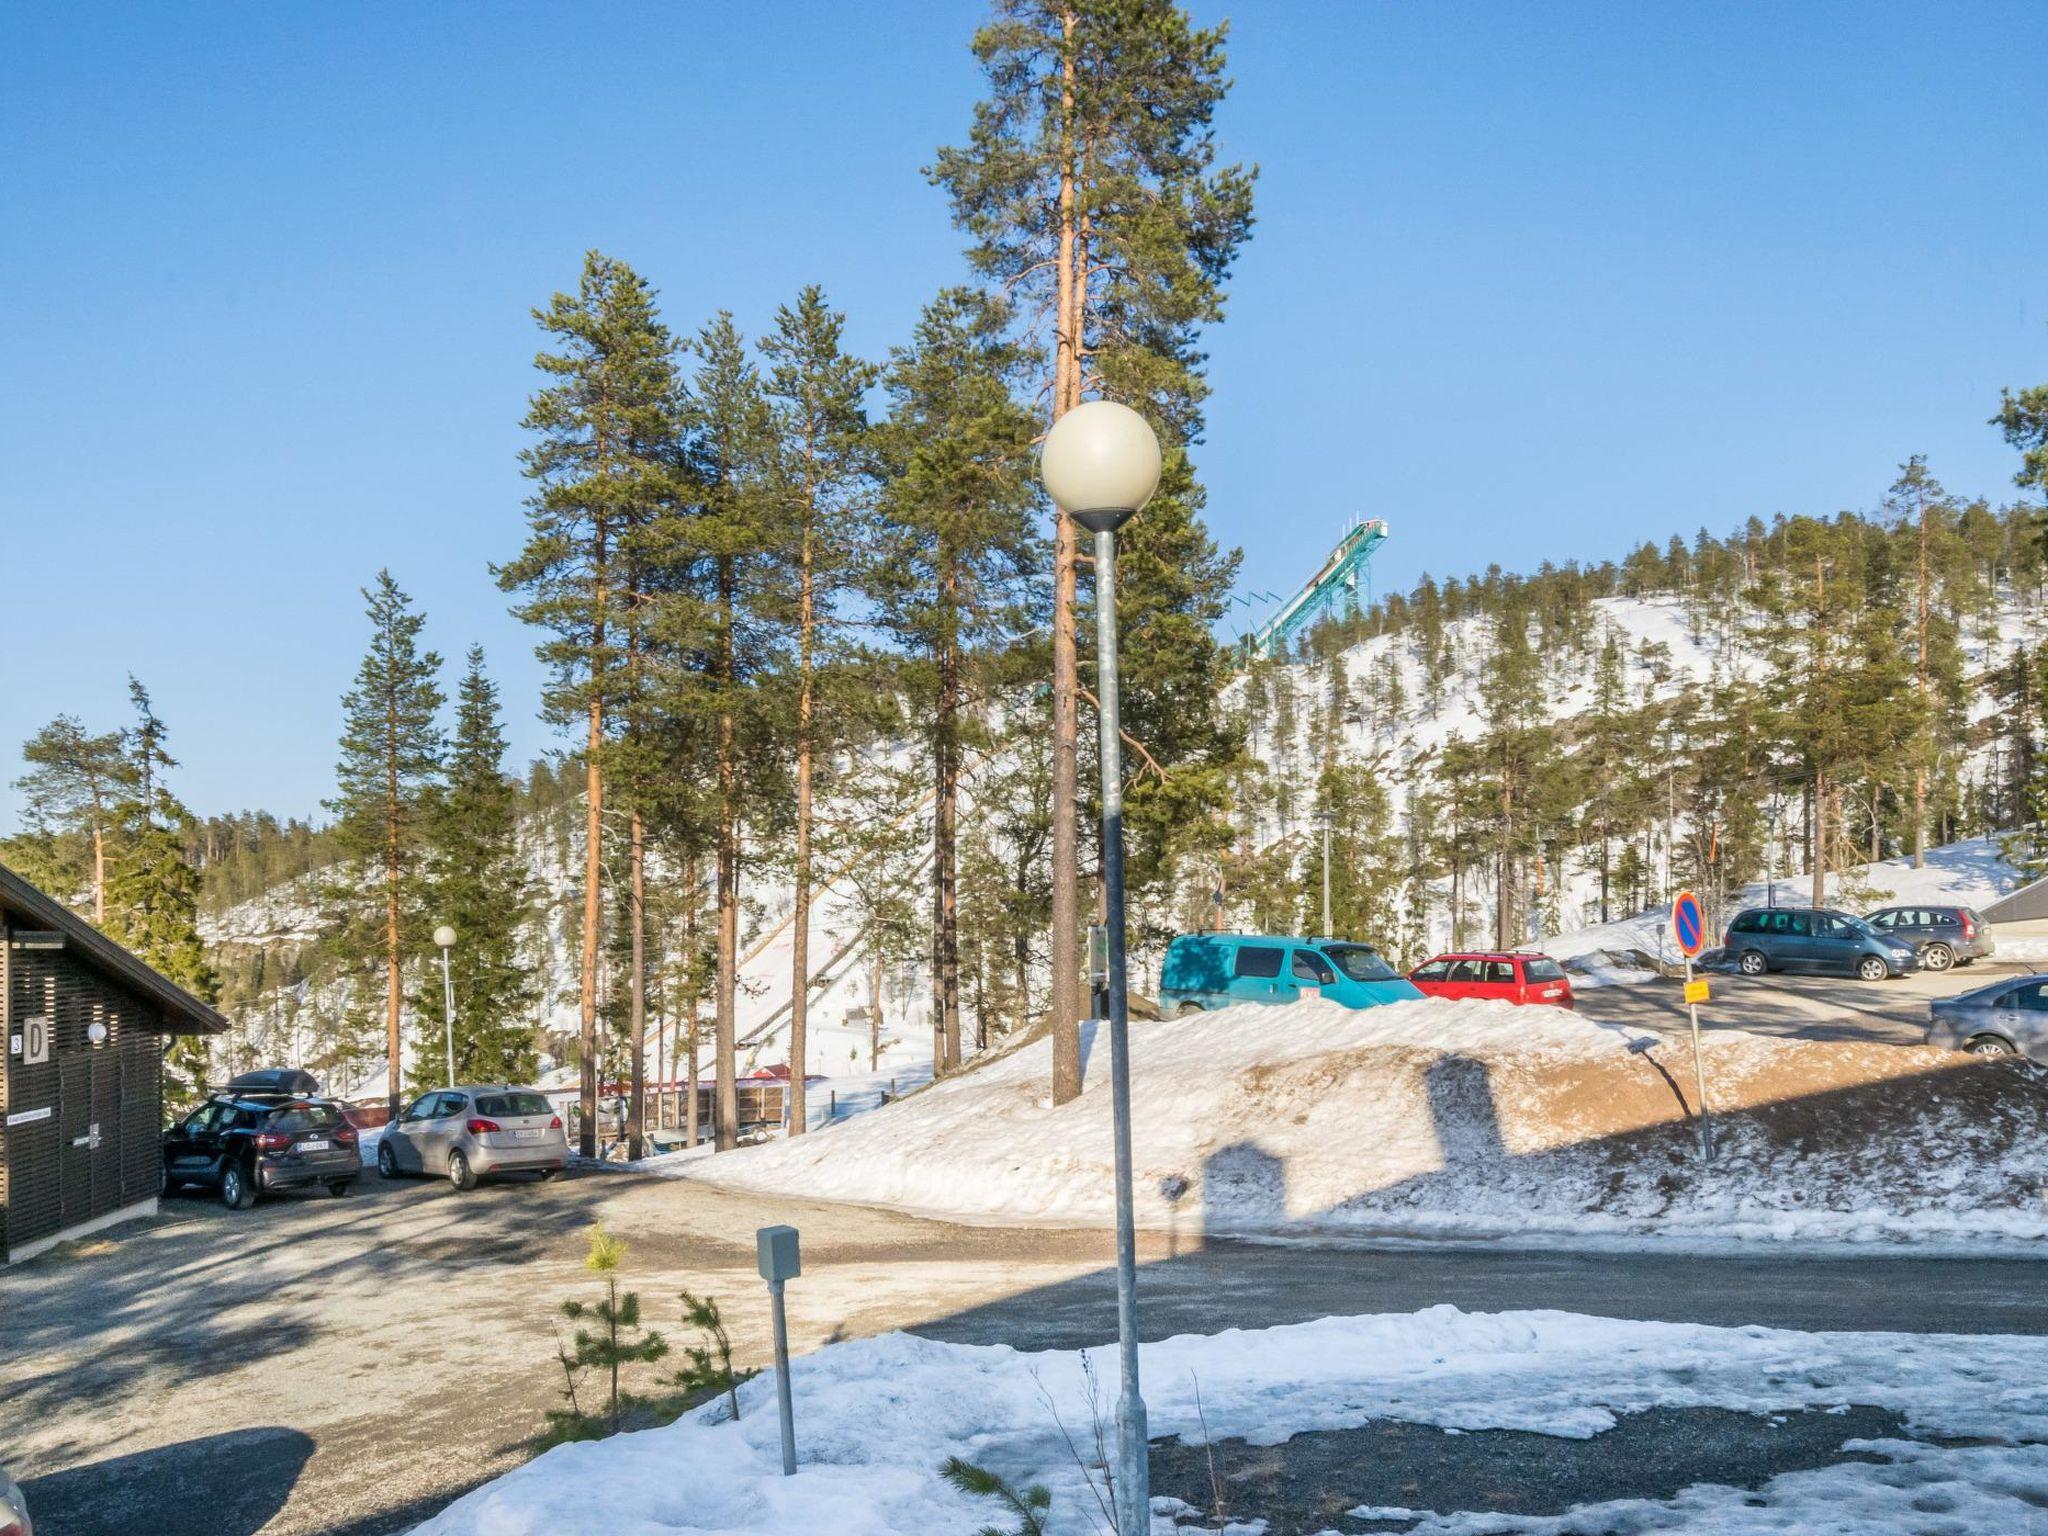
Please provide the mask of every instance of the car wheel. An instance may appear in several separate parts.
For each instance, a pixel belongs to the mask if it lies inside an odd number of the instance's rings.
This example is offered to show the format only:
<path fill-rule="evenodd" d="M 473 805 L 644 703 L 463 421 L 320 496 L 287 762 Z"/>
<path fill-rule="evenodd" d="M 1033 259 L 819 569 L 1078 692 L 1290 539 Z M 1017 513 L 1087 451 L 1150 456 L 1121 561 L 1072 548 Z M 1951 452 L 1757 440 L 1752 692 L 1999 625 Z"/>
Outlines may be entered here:
<path fill-rule="evenodd" d="M 1956 963 L 1954 951 L 1945 943 L 1931 943 L 1922 950 L 1920 958 L 1924 968 L 1930 971 L 1946 971 Z"/>
<path fill-rule="evenodd" d="M 1175 1012 L 1175 1018 L 1185 1018 L 1198 1015 L 1204 1011 L 1200 1004 L 1189 1003 L 1182 1003 Z"/>
<path fill-rule="evenodd" d="M 1883 981 L 1890 976 L 1890 968 L 1886 961 L 1876 956 L 1866 956 L 1857 964 L 1856 973 L 1859 978 L 1867 982 Z"/>
<path fill-rule="evenodd" d="M 1992 1035 L 1981 1035 L 1971 1039 L 1965 1048 L 1968 1053 L 1981 1056 L 2012 1056 L 2017 1054 L 2014 1046 L 2003 1038 Z"/>
<path fill-rule="evenodd" d="M 458 1150 L 449 1152 L 448 1163 L 448 1180 L 455 1189 L 466 1192 L 476 1188 L 477 1180 L 464 1154 Z"/>
<path fill-rule="evenodd" d="M 1753 976 L 1765 975 L 1769 968 L 1767 959 L 1763 953 L 1755 950 L 1747 950 L 1742 953 L 1739 960 L 1739 968 L 1744 975 Z"/>
<path fill-rule="evenodd" d="M 401 1176 L 394 1151 L 386 1141 L 378 1146 L 377 1165 L 381 1177 L 388 1180 L 395 1180 Z"/>
<path fill-rule="evenodd" d="M 254 1183 L 248 1172 L 239 1161 L 230 1161 L 222 1172 L 220 1184 L 221 1201 L 229 1210 L 241 1211 L 250 1208 L 255 1202 L 255 1192 Z"/>

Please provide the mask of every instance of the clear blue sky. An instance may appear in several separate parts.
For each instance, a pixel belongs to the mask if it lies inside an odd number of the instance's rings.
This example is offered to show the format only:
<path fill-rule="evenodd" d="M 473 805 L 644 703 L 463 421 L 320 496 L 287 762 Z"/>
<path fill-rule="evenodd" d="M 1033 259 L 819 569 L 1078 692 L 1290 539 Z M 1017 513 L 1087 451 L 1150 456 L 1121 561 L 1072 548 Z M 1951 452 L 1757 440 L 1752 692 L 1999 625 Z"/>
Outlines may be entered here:
<path fill-rule="evenodd" d="M 902 337 L 928 292 L 963 272 L 942 197 L 919 174 L 936 145 L 961 137 L 980 83 L 967 49 L 976 3 L 17 6 L 0 66 L 0 277 L 11 302 L 0 389 L 0 755 L 59 710 L 115 724 L 131 669 L 154 689 L 194 809 L 311 812 L 328 788 L 342 692 L 364 640 L 357 589 L 386 563 L 424 607 L 445 656 L 482 640 L 504 684 L 521 758 L 551 745 L 531 711 L 540 673 L 486 570 L 523 538 L 518 428 L 537 339 L 528 315 L 597 245 L 647 273 L 679 330 L 726 305 L 752 330 L 804 281 L 821 281 L 871 353 Z M 2048 381 L 2048 240 L 2038 154 L 2048 127 L 2048 8 L 2036 0 L 1958 5 L 1247 4 L 1236 6 L 1224 152 L 1260 163 L 1259 223 L 1212 346 L 1214 394 L 1201 462 L 1217 537 L 1246 547 L 1245 586 L 1289 589 L 1358 512 L 1390 519 L 1379 587 L 1478 567 L 1617 555 L 1636 537 L 1874 503 L 1900 459 L 1921 451 L 1953 489 L 2008 498 L 2013 458 L 1986 423 L 2000 386 Z"/>

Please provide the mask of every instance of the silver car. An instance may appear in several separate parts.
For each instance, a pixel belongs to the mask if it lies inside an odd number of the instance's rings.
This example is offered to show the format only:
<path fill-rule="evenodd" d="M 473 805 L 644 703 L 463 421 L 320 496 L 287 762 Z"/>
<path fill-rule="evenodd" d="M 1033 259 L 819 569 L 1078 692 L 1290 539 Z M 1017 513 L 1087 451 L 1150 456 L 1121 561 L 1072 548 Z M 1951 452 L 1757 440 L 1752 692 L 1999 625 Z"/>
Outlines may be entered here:
<path fill-rule="evenodd" d="M 1927 1044 L 1969 1051 L 1981 1055 L 2023 1055 L 2038 1061 L 2048 1061 L 2048 973 L 2003 979 L 1930 1004 L 1930 1022 L 1925 1036 Z"/>
<path fill-rule="evenodd" d="M 33 1525 L 28 1512 L 25 1496 L 9 1476 L 4 1467 L 0 1467 L 0 1536 L 33 1536 Z"/>
<path fill-rule="evenodd" d="M 438 1090 L 421 1095 L 385 1130 L 378 1152 L 379 1173 L 390 1180 L 406 1175 L 445 1175 L 458 1190 L 472 1190 L 482 1178 L 528 1171 L 547 1181 L 566 1165 L 568 1150 L 563 1123 L 550 1102 L 537 1091 L 505 1084 Z"/>

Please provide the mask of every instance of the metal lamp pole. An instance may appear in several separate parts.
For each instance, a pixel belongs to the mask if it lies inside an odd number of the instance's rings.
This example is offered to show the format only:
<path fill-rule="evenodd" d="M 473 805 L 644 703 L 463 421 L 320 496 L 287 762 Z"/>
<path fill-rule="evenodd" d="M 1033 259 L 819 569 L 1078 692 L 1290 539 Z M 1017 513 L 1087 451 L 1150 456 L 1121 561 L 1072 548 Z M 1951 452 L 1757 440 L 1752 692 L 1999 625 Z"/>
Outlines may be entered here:
<path fill-rule="evenodd" d="M 1099 769 L 1102 804 L 1102 853 L 1107 961 L 1116 1211 L 1118 1325 L 1121 1390 L 1116 1412 L 1118 1439 L 1116 1498 L 1119 1530 L 1136 1534 L 1150 1529 L 1147 1413 L 1140 1389 L 1129 1061 L 1124 860 L 1115 571 L 1116 530 L 1148 501 L 1159 480 L 1160 458 L 1156 437 L 1138 413 L 1113 402 L 1094 401 L 1070 409 L 1055 425 L 1044 446 L 1040 468 L 1048 491 L 1076 522 L 1093 534 L 1097 632 Z"/>
<path fill-rule="evenodd" d="M 453 1012 L 454 1000 L 450 954 L 458 936 L 452 926 L 444 924 L 435 929 L 434 939 L 441 953 L 444 982 L 444 1016 L 446 1059 L 446 1086 L 452 1088 L 455 1084 L 453 1032 Z"/>
<path fill-rule="evenodd" d="M 1322 831 L 1322 924 L 1320 936 L 1324 938 L 1334 938 L 1331 914 L 1331 840 L 1334 817 L 1330 811 L 1324 810 L 1315 814 Z"/>

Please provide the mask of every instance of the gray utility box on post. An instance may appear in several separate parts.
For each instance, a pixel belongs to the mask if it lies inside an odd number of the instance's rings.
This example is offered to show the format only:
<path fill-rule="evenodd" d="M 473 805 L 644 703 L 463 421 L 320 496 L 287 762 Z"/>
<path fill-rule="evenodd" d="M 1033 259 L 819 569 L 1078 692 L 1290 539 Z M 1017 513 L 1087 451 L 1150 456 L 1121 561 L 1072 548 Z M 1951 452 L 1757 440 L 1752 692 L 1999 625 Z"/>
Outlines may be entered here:
<path fill-rule="evenodd" d="M 773 1287 L 801 1275 L 798 1229 L 783 1225 L 765 1227 L 757 1230 L 758 1267 L 762 1278 Z"/>
<path fill-rule="evenodd" d="M 801 1274 L 798 1230 L 791 1226 L 779 1225 L 757 1229 L 757 1252 L 759 1272 L 770 1290 L 778 1401 L 782 1446 L 782 1468 L 785 1476 L 795 1475 L 796 1459 L 784 1291 L 785 1282 Z"/>

